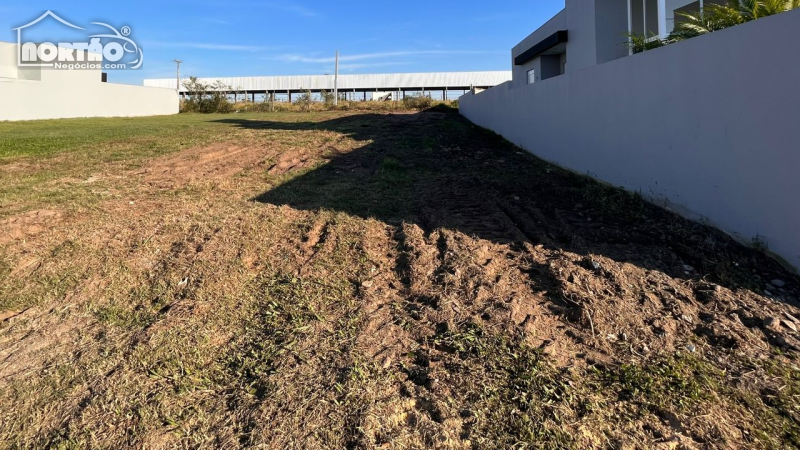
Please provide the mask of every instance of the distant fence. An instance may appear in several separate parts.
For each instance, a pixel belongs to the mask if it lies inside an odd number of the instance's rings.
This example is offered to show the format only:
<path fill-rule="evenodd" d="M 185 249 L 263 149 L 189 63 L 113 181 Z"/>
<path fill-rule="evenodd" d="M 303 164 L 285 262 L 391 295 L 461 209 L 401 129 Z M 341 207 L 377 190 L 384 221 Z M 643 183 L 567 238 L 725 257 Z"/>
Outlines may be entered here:
<path fill-rule="evenodd" d="M 461 113 L 478 125 L 491 129 L 514 143 L 551 162 L 639 192 L 657 203 L 667 203 L 687 216 L 701 218 L 744 240 L 758 239 L 796 268 L 800 268 L 800 81 L 800 9 L 770 17 L 514 89 L 509 82 L 477 94 L 467 94 L 460 99 Z"/>

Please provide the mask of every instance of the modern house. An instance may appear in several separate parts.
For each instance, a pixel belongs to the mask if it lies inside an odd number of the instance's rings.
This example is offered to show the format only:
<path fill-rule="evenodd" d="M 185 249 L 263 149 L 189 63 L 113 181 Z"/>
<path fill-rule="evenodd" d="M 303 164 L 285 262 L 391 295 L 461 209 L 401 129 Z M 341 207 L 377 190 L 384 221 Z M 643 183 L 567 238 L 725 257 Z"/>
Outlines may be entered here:
<path fill-rule="evenodd" d="M 98 69 L 52 69 L 41 67 L 19 66 L 18 61 L 18 44 L 0 42 L 0 121 L 30 120 L 87 117 L 126 117 L 177 114 L 179 107 L 178 96 L 175 89 L 166 89 L 108 83 L 105 74 Z"/>
<path fill-rule="evenodd" d="M 797 125 L 800 115 L 800 63 L 796 43 L 800 41 L 800 8 L 632 55 L 627 44 L 629 33 L 665 38 L 682 18 L 679 12 L 707 8 L 713 0 L 566 0 L 566 8 L 513 48 L 511 54 L 512 80 L 481 92 L 474 90 L 460 98 L 460 112 L 477 125 L 493 130 L 515 144 L 551 162 L 635 192 L 688 217 L 705 220 L 746 242 L 761 242 L 795 268 L 800 268 L 800 146 Z"/>
<path fill-rule="evenodd" d="M 515 84 L 528 84 L 630 55 L 629 50 L 625 44 L 630 33 L 651 38 L 667 38 L 681 18 L 680 13 L 700 11 L 711 3 L 726 4 L 726 0 L 566 0 L 566 8 L 512 49 L 514 80 Z"/>

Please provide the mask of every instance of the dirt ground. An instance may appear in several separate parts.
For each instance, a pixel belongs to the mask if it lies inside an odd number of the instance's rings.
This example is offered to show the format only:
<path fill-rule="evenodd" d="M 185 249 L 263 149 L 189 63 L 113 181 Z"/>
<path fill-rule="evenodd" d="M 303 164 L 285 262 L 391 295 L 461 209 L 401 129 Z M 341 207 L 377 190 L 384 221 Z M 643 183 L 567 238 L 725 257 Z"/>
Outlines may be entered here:
<path fill-rule="evenodd" d="M 715 229 L 683 219 L 634 196 L 548 164 L 445 110 L 419 113 L 244 115 L 213 120 L 225 132 L 217 141 L 130 164 L 110 163 L 60 178 L 14 208 L 29 210 L 0 218 L 0 448 L 144 448 L 407 449 L 560 448 L 667 449 L 800 448 L 800 279 L 754 246 L 743 246 Z M 1 160 L 0 170 L 9 180 L 62 164 L 61 157 Z M 76 199 L 47 204 L 47 189 L 74 189 Z"/>

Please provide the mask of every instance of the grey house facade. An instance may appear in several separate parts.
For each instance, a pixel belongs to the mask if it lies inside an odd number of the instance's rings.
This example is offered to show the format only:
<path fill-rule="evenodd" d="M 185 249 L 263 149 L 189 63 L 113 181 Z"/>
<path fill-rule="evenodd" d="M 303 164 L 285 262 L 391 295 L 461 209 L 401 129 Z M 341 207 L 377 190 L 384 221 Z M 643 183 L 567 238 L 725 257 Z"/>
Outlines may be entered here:
<path fill-rule="evenodd" d="M 700 11 L 711 3 L 725 4 L 725 0 L 566 0 L 566 8 L 526 38 L 512 49 L 514 84 L 528 84 L 624 57 L 630 54 L 626 45 L 627 35 L 631 33 L 654 38 L 666 38 L 673 30 L 677 22 L 681 20 L 680 12 Z"/>

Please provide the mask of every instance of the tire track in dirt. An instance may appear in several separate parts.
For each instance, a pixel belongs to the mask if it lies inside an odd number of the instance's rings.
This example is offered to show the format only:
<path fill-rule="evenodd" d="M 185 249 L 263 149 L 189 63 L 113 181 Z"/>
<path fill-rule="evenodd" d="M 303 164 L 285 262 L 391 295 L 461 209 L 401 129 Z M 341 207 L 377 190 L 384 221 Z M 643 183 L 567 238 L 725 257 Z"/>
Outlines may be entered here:
<path fill-rule="evenodd" d="M 338 425 L 337 441 L 348 442 L 357 440 L 361 414 L 349 380 L 350 374 L 359 361 L 355 348 L 357 335 L 350 335 L 364 319 L 360 295 L 353 296 L 326 282 L 333 272 L 344 269 L 335 266 L 337 255 L 342 249 L 341 239 L 352 239 L 352 223 L 338 221 L 336 217 L 325 211 L 306 212 L 291 211 L 293 231 L 287 238 L 286 252 L 292 262 L 291 284 L 314 286 L 305 288 L 317 294 L 303 292 L 296 301 L 307 301 L 309 297 L 315 300 L 312 308 L 304 313 L 314 315 L 314 319 L 300 331 L 288 329 L 281 339 L 286 340 L 286 352 L 275 358 L 273 372 L 266 378 L 272 390 L 251 407 L 246 409 L 246 426 L 235 432 L 240 435 L 240 444 L 247 446 L 285 447 L 299 441 L 310 445 L 329 433 L 314 428 L 323 417 Z M 268 342 L 277 337 L 264 335 L 264 340 Z M 283 428 L 287 433 L 275 432 Z"/>
<path fill-rule="evenodd" d="M 434 344 L 438 336 L 457 330 L 465 324 L 478 323 L 490 330 L 499 327 L 503 333 L 526 333 L 537 343 L 557 340 L 554 334 L 561 334 L 559 318 L 542 306 L 547 301 L 532 288 L 527 274 L 517 269 L 529 256 L 507 244 L 494 244 L 472 238 L 460 232 L 437 229 L 428 234 L 417 225 L 405 223 L 398 227 L 384 227 L 383 233 L 373 232 L 370 242 L 386 242 L 381 248 L 389 252 L 370 251 L 371 258 L 392 269 L 374 277 L 366 292 L 365 312 L 368 320 L 359 340 L 360 347 L 384 369 L 396 374 L 384 402 L 377 402 L 361 428 L 365 431 L 359 443 L 367 446 L 384 442 L 401 443 L 412 447 L 437 445 L 441 448 L 469 448 L 468 427 L 453 404 L 456 374 L 451 374 L 448 367 L 449 351 Z"/>
<path fill-rule="evenodd" d="M 404 284 L 398 275 L 397 260 L 397 242 L 393 239 L 397 229 L 392 226 L 370 221 L 367 225 L 367 229 L 362 244 L 365 254 L 373 265 L 373 272 L 368 279 L 362 281 L 360 292 L 363 299 L 363 309 L 366 322 L 359 334 L 359 349 L 376 361 L 385 369 L 396 363 L 404 351 L 413 346 L 413 342 L 408 334 L 399 324 L 396 317 L 396 309 L 403 301 Z"/>
<path fill-rule="evenodd" d="M 306 277 L 312 274 L 313 270 L 312 266 L 315 260 L 330 252 L 332 248 L 336 244 L 333 240 L 329 242 L 329 238 L 331 230 L 335 225 L 330 219 L 321 215 L 317 215 L 308 231 L 303 238 L 303 241 L 298 250 L 298 260 L 296 275 L 302 277 Z"/>
<path fill-rule="evenodd" d="M 141 169 L 134 172 L 144 183 L 157 188 L 169 188 L 199 182 L 217 180 L 230 177 L 240 172 L 256 166 L 263 166 L 267 160 L 276 154 L 276 150 L 258 145 L 241 145 L 223 142 L 203 147 L 195 148 L 152 160 Z"/>
<path fill-rule="evenodd" d="M 408 370 L 409 358 L 421 348 L 419 333 L 406 330 L 409 321 L 415 321 L 415 326 L 424 324 L 408 316 L 409 305 L 419 303 L 419 293 L 427 289 L 430 279 L 439 269 L 441 259 L 437 247 L 425 241 L 423 232 L 418 226 L 405 223 L 398 227 L 373 223 L 364 247 L 371 260 L 378 263 L 379 273 L 370 279 L 364 291 L 365 325 L 360 332 L 359 351 L 371 358 L 380 369 L 392 375 L 389 379 L 393 380 L 383 388 L 381 397 L 374 401 L 369 412 L 363 415 L 359 428 L 361 432 L 353 443 L 355 448 L 370 448 L 388 443 L 413 447 L 429 446 L 433 443 L 457 443 L 461 425 L 446 421 L 420 381 L 425 376 Z M 460 445 L 447 445 L 440 448 L 460 448 Z"/>

